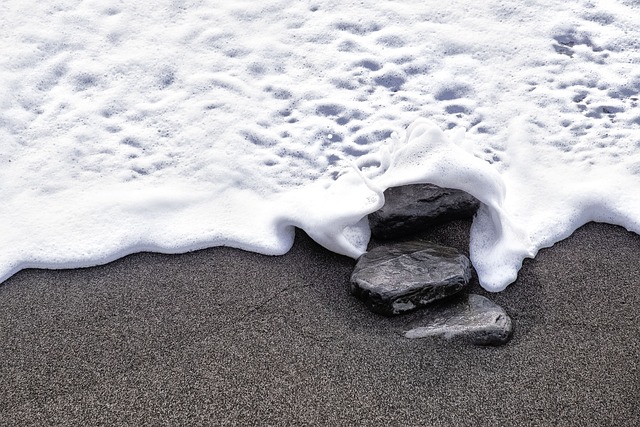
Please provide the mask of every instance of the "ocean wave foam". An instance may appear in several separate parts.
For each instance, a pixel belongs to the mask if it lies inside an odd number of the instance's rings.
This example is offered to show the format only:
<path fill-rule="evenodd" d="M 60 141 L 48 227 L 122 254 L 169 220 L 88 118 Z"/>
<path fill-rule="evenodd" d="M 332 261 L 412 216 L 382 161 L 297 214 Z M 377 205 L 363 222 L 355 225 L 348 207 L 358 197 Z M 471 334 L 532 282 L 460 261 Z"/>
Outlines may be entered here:
<path fill-rule="evenodd" d="M 0 281 L 26 267 L 62 268 L 95 265 L 141 250 L 180 252 L 222 244 L 273 255 L 287 252 L 293 241 L 294 227 L 300 227 L 327 248 L 355 258 L 365 250 L 369 237 L 366 215 L 382 206 L 385 187 L 427 181 L 469 191 L 484 203 L 472 225 L 470 254 L 483 287 L 500 291 L 515 279 L 523 259 L 566 237 L 587 221 L 604 221 L 640 231 L 640 200 L 635 190 L 640 183 L 640 53 L 637 2 L 583 0 L 570 3 L 553 0 L 539 0 L 516 6 L 497 0 L 474 4 L 460 0 L 435 5 L 421 1 L 338 2 L 240 1 L 221 3 L 210 0 L 145 2 L 105 0 L 35 2 L 11 0 L 0 4 L 4 25 L 0 62 Z"/>

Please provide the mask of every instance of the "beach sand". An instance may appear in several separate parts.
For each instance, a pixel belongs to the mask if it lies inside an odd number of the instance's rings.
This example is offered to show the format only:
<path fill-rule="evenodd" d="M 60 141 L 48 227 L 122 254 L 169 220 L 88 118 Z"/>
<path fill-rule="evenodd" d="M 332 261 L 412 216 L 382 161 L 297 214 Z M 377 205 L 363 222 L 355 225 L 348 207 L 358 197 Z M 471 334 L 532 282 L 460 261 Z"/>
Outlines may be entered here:
<path fill-rule="evenodd" d="M 503 292 L 489 295 L 474 284 L 474 289 L 503 306 L 516 322 L 513 339 L 504 347 L 482 348 L 439 339 L 407 340 L 399 334 L 407 319 L 387 318 L 371 313 L 349 294 L 349 277 L 355 261 L 324 250 L 299 231 L 294 248 L 286 256 L 270 257 L 229 248 L 214 248 L 181 255 L 135 254 L 103 266 L 71 270 L 24 270 L 0 285 L 0 426 L 90 425 L 276 425 L 579 426 L 639 426 L 640 374 L 640 237 L 615 226 L 588 224 L 568 239 L 540 252 L 535 260 L 526 260 L 518 281 Z M 425 234 L 430 239 L 466 250 L 469 222 L 454 222 Z"/>

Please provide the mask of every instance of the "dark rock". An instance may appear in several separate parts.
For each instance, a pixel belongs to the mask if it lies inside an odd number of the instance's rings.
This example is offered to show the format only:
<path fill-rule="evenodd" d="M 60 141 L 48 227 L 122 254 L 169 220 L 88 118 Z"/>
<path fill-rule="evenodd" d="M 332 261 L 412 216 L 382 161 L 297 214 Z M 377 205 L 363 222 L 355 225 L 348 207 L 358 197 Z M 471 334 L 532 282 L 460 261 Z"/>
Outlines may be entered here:
<path fill-rule="evenodd" d="M 457 219 L 472 218 L 479 206 L 479 201 L 464 191 L 444 188 L 429 184 L 416 184 L 389 188 L 384 192 L 385 204 L 380 210 L 369 215 L 369 220 L 373 238 L 388 239 L 423 231 L 433 225 Z"/>
<path fill-rule="evenodd" d="M 363 300 L 372 311 L 386 315 L 393 315 L 410 311 L 456 293 L 467 286 L 472 275 L 471 264 L 468 258 L 454 249 L 419 240 L 377 247 L 360 257 L 351 276 L 351 293 Z"/>
<path fill-rule="evenodd" d="M 428 308 L 424 310 L 424 317 L 408 326 L 409 330 L 403 333 L 408 338 L 422 338 L 436 336 L 443 336 L 448 339 L 462 339 L 477 345 L 501 345 L 506 343 L 511 336 L 513 329 L 512 321 L 506 312 L 499 306 L 483 296 L 471 294 L 453 298 Z"/>

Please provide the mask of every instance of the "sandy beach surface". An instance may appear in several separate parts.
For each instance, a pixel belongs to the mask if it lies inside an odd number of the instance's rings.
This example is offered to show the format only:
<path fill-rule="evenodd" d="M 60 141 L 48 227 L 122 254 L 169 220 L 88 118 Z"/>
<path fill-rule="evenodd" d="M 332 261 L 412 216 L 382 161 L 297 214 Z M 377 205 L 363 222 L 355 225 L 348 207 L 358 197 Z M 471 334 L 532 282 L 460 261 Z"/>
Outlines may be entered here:
<path fill-rule="evenodd" d="M 385 318 L 371 313 L 349 294 L 348 280 L 355 261 L 326 251 L 299 231 L 294 248 L 286 256 L 270 257 L 229 248 L 215 248 L 182 255 L 136 254 L 103 266 L 73 270 L 25 270 L 0 285 L 0 426 L 96 425 L 206 425 L 555 426 L 639 426 L 640 374 L 640 237 L 621 228 L 589 223 L 568 239 L 526 261 L 518 281 L 500 294 L 485 294 L 476 284 L 474 289 L 502 305 L 515 320 L 515 337 L 505 347 L 481 348 L 437 339 L 407 340 L 399 334 L 408 318 Z M 469 222 L 455 222 L 425 234 L 430 239 L 466 250 Z"/>

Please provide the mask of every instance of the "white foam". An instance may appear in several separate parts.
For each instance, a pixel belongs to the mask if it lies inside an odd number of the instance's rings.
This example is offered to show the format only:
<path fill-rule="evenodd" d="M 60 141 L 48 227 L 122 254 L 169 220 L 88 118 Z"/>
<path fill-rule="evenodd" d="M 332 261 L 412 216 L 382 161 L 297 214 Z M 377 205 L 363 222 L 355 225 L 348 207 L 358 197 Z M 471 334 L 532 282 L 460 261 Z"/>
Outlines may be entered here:
<path fill-rule="evenodd" d="M 468 190 L 484 203 L 472 227 L 470 254 L 484 288 L 500 291 L 515 279 L 523 259 L 565 237 L 587 221 L 605 221 L 640 232 L 640 107 L 639 3 L 627 0 L 579 1 L 539 0 L 516 6 L 493 0 L 478 4 L 460 0 L 437 4 L 420 1 L 337 2 L 243 1 L 86 1 L 44 2 L 11 0 L 0 3 L 4 26 L 0 42 L 0 255 L 0 281 L 24 267 L 59 268 L 96 265 L 139 250 L 179 252 L 217 245 L 228 245 L 268 254 L 282 254 L 292 246 L 294 227 L 300 227 L 327 248 L 355 258 L 364 251 L 369 238 L 365 215 L 381 206 L 385 187 L 414 182 L 429 182 Z"/>

